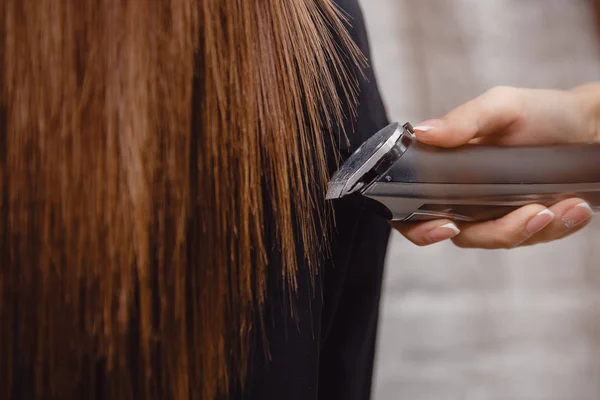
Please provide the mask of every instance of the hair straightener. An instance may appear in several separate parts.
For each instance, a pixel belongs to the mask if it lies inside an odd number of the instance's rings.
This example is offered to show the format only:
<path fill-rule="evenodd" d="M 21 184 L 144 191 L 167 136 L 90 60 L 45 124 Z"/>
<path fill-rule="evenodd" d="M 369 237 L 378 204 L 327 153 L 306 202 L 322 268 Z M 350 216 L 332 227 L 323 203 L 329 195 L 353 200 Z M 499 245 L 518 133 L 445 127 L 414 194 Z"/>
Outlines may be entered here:
<path fill-rule="evenodd" d="M 326 197 L 330 200 L 346 197 L 357 198 L 367 204 L 368 208 L 392 221 L 419 221 L 446 218 L 459 222 L 472 222 L 496 219 L 522 206 L 534 203 L 548 206 L 565 199 L 577 197 L 587 201 L 594 211 L 600 210 L 600 144 L 592 144 L 528 147 L 505 147 L 468 144 L 452 149 L 434 147 L 417 141 L 410 123 L 402 125 L 394 123 L 381 130 L 361 145 L 343 164 L 330 180 Z"/>

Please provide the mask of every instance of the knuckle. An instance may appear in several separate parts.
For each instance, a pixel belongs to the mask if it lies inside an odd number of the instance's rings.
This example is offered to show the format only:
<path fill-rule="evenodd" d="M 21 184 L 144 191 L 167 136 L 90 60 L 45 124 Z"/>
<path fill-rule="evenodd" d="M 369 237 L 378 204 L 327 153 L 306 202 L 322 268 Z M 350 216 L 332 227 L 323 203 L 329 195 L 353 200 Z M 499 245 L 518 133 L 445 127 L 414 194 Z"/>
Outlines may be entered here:
<path fill-rule="evenodd" d="M 431 243 L 426 242 L 421 240 L 411 240 L 412 243 L 419 247 L 425 247 L 431 244 Z"/>
<path fill-rule="evenodd" d="M 456 246 L 462 249 L 488 249 L 492 250 L 497 249 L 507 249 L 505 250 L 513 249 L 518 246 L 518 242 L 509 238 L 498 237 L 493 239 L 484 241 L 480 241 L 469 239 L 468 240 L 462 239 L 454 239 L 453 241 Z"/>
<path fill-rule="evenodd" d="M 468 249 L 473 247 L 471 246 L 470 246 L 465 242 L 461 240 L 457 239 L 453 239 L 453 244 L 457 247 L 463 249 Z"/>
<path fill-rule="evenodd" d="M 499 85 L 491 88 L 485 93 L 491 97 L 506 97 L 506 96 L 511 94 L 514 92 L 515 88 L 508 86 L 503 85 Z"/>
<path fill-rule="evenodd" d="M 517 247 L 518 247 L 516 243 L 509 241 L 505 241 L 507 242 L 502 242 L 501 241 L 500 246 L 496 247 L 499 249 L 506 250 L 511 250 L 516 248 Z"/>
<path fill-rule="evenodd" d="M 494 241 L 494 247 L 498 249 L 504 249 L 509 250 L 518 247 L 522 240 L 512 233 L 508 233 L 506 234 L 497 236 Z"/>
<path fill-rule="evenodd" d="M 494 235 L 491 241 L 492 248 L 509 250 L 518 247 L 523 241 L 527 239 L 522 232 L 520 225 L 507 224 L 501 219 L 494 222 L 492 228 L 494 232 Z"/>
<path fill-rule="evenodd" d="M 414 235 L 412 235 L 408 233 L 403 233 L 403 236 L 409 241 L 413 244 L 420 247 L 424 247 L 426 244 L 425 242 L 418 237 Z"/>
<path fill-rule="evenodd" d="M 495 126 L 501 126 L 505 128 L 522 118 L 524 97 L 523 93 L 520 89 L 509 86 L 495 86 L 484 93 L 478 101 L 479 112 L 478 123 L 479 126 L 486 126 L 493 120 Z"/>
<path fill-rule="evenodd" d="M 464 249 L 470 249 L 477 248 L 477 246 L 473 241 L 468 239 L 461 235 L 459 235 L 451 239 L 452 240 L 453 244 L 459 248 Z"/>

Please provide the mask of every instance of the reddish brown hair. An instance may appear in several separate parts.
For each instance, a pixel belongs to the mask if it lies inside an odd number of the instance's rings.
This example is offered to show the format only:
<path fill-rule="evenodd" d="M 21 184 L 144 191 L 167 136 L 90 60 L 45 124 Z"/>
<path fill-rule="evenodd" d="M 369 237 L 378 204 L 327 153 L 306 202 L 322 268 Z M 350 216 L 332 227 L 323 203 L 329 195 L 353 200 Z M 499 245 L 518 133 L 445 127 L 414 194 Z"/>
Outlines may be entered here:
<path fill-rule="evenodd" d="M 309 266 L 315 269 L 325 213 L 324 199 L 312 187 L 324 185 L 326 174 L 322 131 L 342 117 L 340 95 L 353 98 L 348 66 L 362 61 L 343 28 L 341 15 L 329 0 L 3 0 L 0 6 L 0 185 L 2 189 L 0 225 L 0 397 L 12 398 L 20 380 L 31 380 L 31 391 L 39 398 L 125 398 L 209 399 L 226 392 L 232 382 L 243 382 L 252 322 L 264 301 L 268 251 L 263 226 L 269 217 L 283 258 L 280 272 L 293 292 L 298 256 L 309 258 Z M 265 205 L 274 212 L 265 216 Z"/>

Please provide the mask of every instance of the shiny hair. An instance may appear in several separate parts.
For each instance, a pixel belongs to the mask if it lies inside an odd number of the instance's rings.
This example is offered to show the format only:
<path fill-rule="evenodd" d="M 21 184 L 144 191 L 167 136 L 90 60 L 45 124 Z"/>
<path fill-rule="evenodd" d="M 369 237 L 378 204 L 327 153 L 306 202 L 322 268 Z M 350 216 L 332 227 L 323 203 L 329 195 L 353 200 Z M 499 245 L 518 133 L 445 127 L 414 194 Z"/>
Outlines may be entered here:
<path fill-rule="evenodd" d="M 290 294 L 294 292 L 298 257 L 304 257 L 313 274 L 323 249 L 329 218 L 322 191 L 327 177 L 324 136 L 347 115 L 342 101 L 355 101 L 354 67 L 365 63 L 346 31 L 344 16 L 330 0 L 4 0 L 0 6 L 0 323 L 0 397 L 9 399 L 26 389 L 36 398 L 128 398 L 208 399 L 227 394 L 232 382 L 243 385 L 249 353 L 249 336 L 265 301 L 269 253 L 274 250 L 281 256 L 275 270 L 286 282 Z M 267 237 L 265 224 L 273 227 L 273 238 Z"/>

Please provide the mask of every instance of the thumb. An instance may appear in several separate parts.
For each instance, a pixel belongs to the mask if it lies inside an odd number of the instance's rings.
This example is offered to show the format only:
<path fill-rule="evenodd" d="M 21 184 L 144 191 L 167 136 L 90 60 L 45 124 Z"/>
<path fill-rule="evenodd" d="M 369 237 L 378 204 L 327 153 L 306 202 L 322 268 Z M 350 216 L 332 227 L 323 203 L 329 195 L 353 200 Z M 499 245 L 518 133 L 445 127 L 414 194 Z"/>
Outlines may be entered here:
<path fill-rule="evenodd" d="M 501 135 L 507 131 L 509 127 L 518 121 L 522 113 L 523 93 L 521 89 L 506 87 L 497 87 L 489 90 L 480 96 L 456 108 L 440 119 L 426 121 L 414 127 L 415 135 L 419 141 L 439 147 L 455 147 L 468 143 L 473 139 L 485 136 Z"/>

